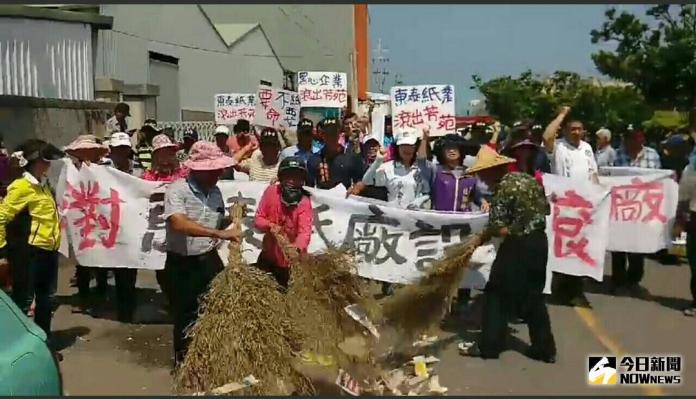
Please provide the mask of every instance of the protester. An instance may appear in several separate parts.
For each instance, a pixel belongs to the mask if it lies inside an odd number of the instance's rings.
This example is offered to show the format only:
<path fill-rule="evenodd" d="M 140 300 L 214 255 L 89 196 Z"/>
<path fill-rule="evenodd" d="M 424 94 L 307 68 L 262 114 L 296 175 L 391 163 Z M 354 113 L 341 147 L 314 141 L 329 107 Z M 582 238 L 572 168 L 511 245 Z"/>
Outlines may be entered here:
<path fill-rule="evenodd" d="M 691 273 L 690 284 L 690 288 L 692 299 L 691 303 L 684 309 L 684 315 L 691 317 L 696 316 L 696 153 L 692 153 L 689 157 L 689 163 L 684 169 L 679 182 L 679 204 L 676 219 L 676 224 L 678 228 L 685 229 L 687 234 L 686 243 L 686 253 Z"/>
<path fill-rule="evenodd" d="M 182 167 L 177 158 L 178 145 L 172 142 L 168 136 L 161 134 L 153 138 L 152 143 L 152 161 L 151 166 L 143 175 L 143 179 L 148 181 L 171 182 L 181 178 L 185 178 L 188 174 L 188 170 Z"/>
<path fill-rule="evenodd" d="M 181 149 L 177 153 L 177 159 L 181 162 L 185 162 L 188 158 L 189 153 L 191 148 L 195 142 L 199 141 L 198 134 L 195 129 L 187 129 L 183 136 L 183 144 Z"/>
<path fill-rule="evenodd" d="M 531 127 L 529 139 L 541 149 L 541 150 L 537 152 L 537 156 L 535 164 L 535 170 L 539 170 L 543 173 L 551 173 L 551 163 L 546 151 L 543 150 L 543 139 L 544 129 L 540 124 L 535 124 Z"/>
<path fill-rule="evenodd" d="M 556 140 L 557 133 L 570 111 L 570 107 L 563 107 L 555 119 L 546 127 L 543 137 L 544 145 L 547 152 L 552 155 L 551 160 L 552 173 L 579 181 L 591 181 L 598 185 L 598 169 L 592 148 L 584 139 L 585 131 L 583 123 L 577 120 L 568 120 L 565 124 L 565 134 L 563 139 Z M 583 285 L 583 277 L 554 273 L 556 287 L 553 291 L 558 298 L 567 305 L 589 307 L 589 302 L 584 294 Z"/>
<path fill-rule="evenodd" d="M 230 156 L 231 152 L 228 145 L 229 135 L 230 132 L 228 127 L 223 125 L 218 125 L 215 130 L 214 135 L 215 142 L 218 147 L 226 156 Z"/>
<path fill-rule="evenodd" d="M 527 352 L 528 357 L 548 363 L 556 363 L 556 349 L 548 313 L 542 292 L 545 284 L 548 252 L 548 244 L 545 228 L 549 207 L 543 190 L 529 174 L 508 171 L 508 166 L 515 160 L 500 155 L 485 145 L 479 152 L 476 163 L 466 173 L 476 173 L 494 191 L 488 225 L 480 241 L 485 242 L 492 237 L 502 237 L 503 241 L 496 255 L 484 293 L 484 304 L 481 336 L 478 342 L 463 343 L 458 346 L 461 354 L 469 356 L 476 356 L 488 359 L 498 358 L 504 348 L 509 315 L 517 303 L 524 302 L 531 344 Z"/>
<path fill-rule="evenodd" d="M 666 140 L 663 150 L 661 160 L 661 168 L 674 171 L 679 180 L 684 169 L 689 163 L 689 155 L 693 148 L 693 144 L 688 135 L 678 133 L 671 136 Z"/>
<path fill-rule="evenodd" d="M 640 285 L 644 272 L 644 263 L 645 255 L 638 253 L 612 252 L 612 293 L 619 295 L 628 294 L 641 297 L 647 297 L 648 293 L 646 289 Z M 645 141 L 645 136 L 642 131 L 636 129 L 632 129 L 627 131 L 624 137 L 624 142 L 617 152 L 616 159 L 613 165 L 623 167 L 633 167 L 659 169 L 661 166 L 659 154 L 653 149 L 644 145 Z M 628 262 L 628 268 L 625 267 Z"/>
<path fill-rule="evenodd" d="M 150 169 L 152 165 L 152 141 L 161 131 L 157 126 L 156 120 L 152 119 L 146 119 L 143 126 L 141 127 L 139 137 L 138 143 L 136 147 L 137 159 L 136 167 L 144 171 Z"/>
<path fill-rule="evenodd" d="M 354 184 L 362 180 L 363 174 L 363 162 L 359 154 L 351 153 L 347 153 L 342 145 L 341 146 L 338 139 L 340 129 L 337 118 L 327 118 L 320 122 L 320 127 L 325 144 L 319 152 L 312 155 L 308 162 L 309 185 L 322 189 L 331 189 L 342 183 L 347 190 Z"/>
<path fill-rule="evenodd" d="M 254 150 L 258 149 L 259 143 L 255 135 L 251 130 L 249 120 L 239 119 L 232 130 L 234 134 L 228 141 L 228 147 L 233 154 L 236 153 L 251 143 L 252 152 L 247 152 L 245 159 L 251 156 Z"/>
<path fill-rule="evenodd" d="M 280 154 L 280 160 L 281 162 L 286 158 L 292 156 L 298 157 L 300 159 L 306 164 L 313 153 L 312 145 L 313 135 L 313 122 L 308 119 L 302 119 L 298 125 L 297 130 L 297 145 L 288 147 L 282 150 Z"/>
<path fill-rule="evenodd" d="M 277 178 L 280 150 L 280 143 L 277 131 L 271 128 L 264 128 L 261 133 L 258 150 L 253 150 L 253 143 L 248 141 L 247 145 L 234 155 L 235 160 L 239 163 L 235 166 L 236 170 L 248 174 L 250 181 L 255 181 L 270 182 Z M 246 154 L 253 151 L 253 154 L 249 158 Z"/>
<path fill-rule="evenodd" d="M 10 157 L 4 143 L 4 136 L 0 133 L 0 198 L 5 197 L 7 188 L 11 182 L 10 179 Z"/>
<path fill-rule="evenodd" d="M 263 193 L 257 209 L 255 219 L 255 227 L 265 233 L 263 240 L 263 247 L 257 261 L 258 267 L 272 274 L 281 286 L 287 288 L 290 275 L 290 265 L 276 239 L 276 234 L 282 234 L 287 238 L 294 249 L 301 253 L 306 253 L 310 242 L 314 217 L 311 201 L 309 195 L 302 187 L 306 181 L 307 170 L 304 161 L 298 157 L 290 156 L 282 161 L 278 169 L 278 183 L 270 185 Z"/>
<path fill-rule="evenodd" d="M 605 128 L 601 128 L 596 132 L 597 142 L 596 159 L 598 167 L 604 167 L 613 166 L 616 158 L 616 152 L 611 145 L 611 131 Z"/>
<path fill-rule="evenodd" d="M 83 165 L 98 164 L 108 152 L 108 146 L 98 143 L 96 137 L 92 135 L 80 135 L 75 140 L 65 147 L 65 152 L 73 161 L 73 162 L 78 169 Z M 105 298 L 108 290 L 108 269 L 97 267 L 93 267 L 83 266 L 78 264 L 76 267 L 76 272 L 75 276 L 78 289 L 78 296 L 80 299 L 80 307 L 84 310 L 90 306 L 90 284 L 93 274 L 96 278 L 97 284 L 95 294 L 102 299 Z"/>
<path fill-rule="evenodd" d="M 431 197 L 432 209 L 440 211 L 459 212 L 470 212 L 474 209 L 472 205 L 476 205 L 484 211 L 488 212 L 488 203 L 481 198 L 477 190 L 477 179 L 465 173 L 463 165 L 464 155 L 468 144 L 464 138 L 455 134 L 449 134 L 440 138 L 435 142 L 433 151 L 437 160 L 437 165 L 433 165 L 430 175 Z"/>
<path fill-rule="evenodd" d="M 221 192 L 217 185 L 218 179 L 225 169 L 234 165 L 235 161 L 226 155 L 213 143 L 199 141 L 192 146 L 189 158 L 183 165 L 192 172 L 187 178 L 178 180 L 170 184 L 164 196 L 165 206 L 164 216 L 167 226 L 166 238 L 167 252 L 165 269 L 172 277 L 172 307 L 174 323 L 173 331 L 175 360 L 177 365 L 184 359 L 190 339 L 185 336 L 185 329 L 196 320 L 200 296 L 205 293 L 210 282 L 223 268 L 223 263 L 218 254 L 217 249 L 218 240 L 227 240 L 240 241 L 240 235 L 234 229 L 222 230 L 225 222 L 224 215 L 226 205 Z"/>
<path fill-rule="evenodd" d="M 397 149 L 394 153 L 394 159 L 386 162 L 375 162 L 365 174 L 362 182 L 374 180 L 374 185 L 380 187 L 386 187 L 388 196 L 388 202 L 398 207 L 406 209 L 422 209 L 430 199 L 430 184 L 429 180 L 431 164 L 427 159 L 427 144 L 429 129 L 425 128 L 419 141 L 415 129 L 406 129 L 396 136 L 396 143 Z M 354 187 L 353 192 L 357 195 L 358 193 Z M 418 153 L 415 152 L 418 147 Z"/>
<path fill-rule="evenodd" d="M 127 119 L 131 116 L 130 112 L 130 108 L 128 104 L 121 102 L 116 105 L 114 109 L 114 115 L 106 121 L 106 136 L 109 137 L 114 133 L 121 132 L 129 132 L 129 128 Z"/>
<path fill-rule="evenodd" d="M 132 322 L 136 306 L 136 291 L 135 287 L 137 278 L 137 268 L 129 267 L 120 267 L 113 269 L 115 281 L 117 310 L 117 319 L 121 322 L 128 323 Z M 122 172 L 132 175 L 134 171 L 132 157 L 133 159 L 133 151 L 131 144 L 130 138 L 126 133 L 118 132 L 111 135 L 109 142 L 111 166 Z"/>
<path fill-rule="evenodd" d="M 60 159 L 65 155 L 54 146 L 42 140 L 30 139 L 19 146 L 12 156 L 24 171 L 22 177 L 12 182 L 8 188 L 7 195 L 0 205 L 0 264 L 6 265 L 10 256 L 9 251 L 7 231 L 8 224 L 20 214 L 27 211 L 30 222 L 30 233 L 24 236 L 29 244 L 28 257 L 19 261 L 12 269 L 13 290 L 12 295 L 14 301 L 23 313 L 27 315 L 34 300 L 35 303 L 34 321 L 50 338 L 51 334 L 51 322 L 58 275 L 58 249 L 60 245 L 60 220 L 53 195 L 47 183 L 50 161 Z"/>
<path fill-rule="evenodd" d="M 534 177 L 539 184 L 543 186 L 543 172 L 539 169 L 535 168 L 538 166 L 538 158 L 537 154 L 542 151 L 536 144 L 529 139 L 525 139 L 511 146 L 509 152 L 510 156 L 516 160 L 516 163 L 510 164 L 509 169 L 510 172 L 522 172 Z"/>

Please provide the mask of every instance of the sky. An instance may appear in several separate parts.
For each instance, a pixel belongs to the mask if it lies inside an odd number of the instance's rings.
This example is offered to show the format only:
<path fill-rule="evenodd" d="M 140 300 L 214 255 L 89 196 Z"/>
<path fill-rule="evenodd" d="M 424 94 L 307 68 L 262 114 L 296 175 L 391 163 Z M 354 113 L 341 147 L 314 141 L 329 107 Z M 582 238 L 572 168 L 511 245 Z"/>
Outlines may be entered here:
<path fill-rule="evenodd" d="M 590 31 L 601 26 L 605 19 L 604 13 L 611 5 L 369 5 L 370 20 L 369 35 L 374 58 L 379 38 L 388 51 L 390 76 L 386 81 L 385 93 L 393 85 L 395 72 L 399 74 L 404 84 L 453 84 L 455 88 L 457 114 L 466 114 L 471 99 L 483 98 L 477 90 L 471 90 L 473 74 L 479 74 L 484 80 L 507 75 L 516 76 L 528 69 L 541 74 L 548 74 L 558 70 L 574 71 L 584 76 L 602 77 L 591 60 L 591 54 L 603 48 L 610 49 L 610 45 L 591 44 Z M 622 5 L 617 7 L 643 16 L 648 5 Z M 370 81 L 370 88 L 375 89 L 374 81 Z"/>

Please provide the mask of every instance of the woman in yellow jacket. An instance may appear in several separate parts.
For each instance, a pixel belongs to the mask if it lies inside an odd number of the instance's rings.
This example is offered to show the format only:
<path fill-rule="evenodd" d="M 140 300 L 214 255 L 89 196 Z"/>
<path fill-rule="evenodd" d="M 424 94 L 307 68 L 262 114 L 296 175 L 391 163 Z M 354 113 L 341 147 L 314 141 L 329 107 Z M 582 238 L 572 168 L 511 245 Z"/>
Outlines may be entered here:
<path fill-rule="evenodd" d="M 57 285 L 58 263 L 58 250 L 60 243 L 60 223 L 55 200 L 47 182 L 47 175 L 51 160 L 59 160 L 65 155 L 54 146 L 42 140 L 30 139 L 18 147 L 12 156 L 24 171 L 23 175 L 9 185 L 6 196 L 0 205 L 0 263 L 6 263 L 8 256 L 7 233 L 6 227 L 17 215 L 26 211 L 31 219 L 31 224 L 27 241 L 29 246 L 27 263 L 13 266 L 13 299 L 21 310 L 26 314 L 35 298 L 34 321 L 50 336 L 52 309 Z"/>

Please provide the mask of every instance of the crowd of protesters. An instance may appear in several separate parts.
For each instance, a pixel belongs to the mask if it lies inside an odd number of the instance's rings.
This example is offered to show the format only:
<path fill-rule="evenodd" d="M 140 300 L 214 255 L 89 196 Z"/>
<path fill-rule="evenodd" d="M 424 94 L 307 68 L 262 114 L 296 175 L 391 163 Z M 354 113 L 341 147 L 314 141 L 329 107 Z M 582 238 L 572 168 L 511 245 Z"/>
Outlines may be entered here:
<path fill-rule="evenodd" d="M 587 136 L 583 122 L 572 118 L 567 106 L 545 128 L 535 121 L 519 121 L 503 132 L 499 123 L 488 125 L 476 124 L 456 133 L 434 138 L 428 129 L 406 128 L 393 135 L 390 117 L 385 119 L 385 131 L 373 136 L 370 121 L 349 113 L 341 119 L 330 117 L 317 122 L 302 118 L 297 127 L 295 144 L 291 144 L 284 129 L 256 128 L 247 120 L 239 120 L 232 126 L 216 126 L 213 142 L 201 141 L 194 130 L 185 131 L 179 144 L 171 132 L 159 128 L 156 121 L 148 118 L 138 130 L 128 125 L 129 107 L 121 102 L 107 123 L 106 142 L 91 135 L 81 135 L 62 150 L 42 140 L 29 140 L 10 153 L 0 150 L 0 180 L 3 198 L 0 209 L 0 280 L 24 313 L 33 313 L 36 323 L 49 335 L 53 300 L 56 292 L 60 227 L 55 198 L 47 178 L 50 162 L 68 157 L 77 168 L 97 163 L 145 180 L 169 183 L 165 191 L 153 194 L 165 203 L 167 261 L 164 269 L 157 272 L 157 280 L 167 300 L 174 324 L 175 359 L 180 362 L 186 351 L 185 328 L 196 318 L 199 297 L 223 266 L 216 249 L 219 240 L 241 240 L 238 232 L 230 228 L 218 182 L 245 176 L 250 180 L 269 184 L 258 205 L 254 226 L 265 234 L 257 266 L 273 275 L 281 286 L 287 286 L 290 274 L 289 264 L 274 237 L 282 232 L 299 252 L 307 252 L 313 225 L 311 198 L 303 186 L 329 190 L 342 185 L 348 195 L 368 197 L 404 209 L 455 212 L 489 212 L 489 226 L 483 237 L 503 237 L 487 287 L 482 336 L 479 342 L 459 345 L 462 354 L 496 358 L 503 349 L 504 332 L 511 316 L 521 316 L 529 325 L 532 342 L 529 357 L 554 363 L 556 350 L 543 294 L 548 242 L 544 230 L 548 204 L 543 192 L 543 175 L 549 173 L 598 184 L 600 166 L 623 166 L 672 169 L 680 183 L 678 224 L 687 234 L 688 259 L 692 268 L 691 290 L 695 300 L 684 314 L 696 315 L 696 157 L 691 136 L 682 132 L 673 133 L 657 150 L 648 146 L 642 130 L 628 126 L 621 134 L 621 146 L 612 147 L 612 132 L 605 128 Z M 114 275 L 118 321 L 134 322 L 137 269 L 125 267 L 112 270 L 92 265 L 76 265 L 75 278 L 81 311 L 88 311 L 107 295 L 109 274 Z M 645 255 L 616 252 L 612 254 L 612 292 L 618 295 L 647 295 L 641 285 Z M 554 275 L 554 295 L 570 306 L 589 306 L 582 276 Z M 384 283 L 383 293 L 390 294 L 392 286 Z M 596 144 L 594 149 L 586 140 L 591 138 Z"/>

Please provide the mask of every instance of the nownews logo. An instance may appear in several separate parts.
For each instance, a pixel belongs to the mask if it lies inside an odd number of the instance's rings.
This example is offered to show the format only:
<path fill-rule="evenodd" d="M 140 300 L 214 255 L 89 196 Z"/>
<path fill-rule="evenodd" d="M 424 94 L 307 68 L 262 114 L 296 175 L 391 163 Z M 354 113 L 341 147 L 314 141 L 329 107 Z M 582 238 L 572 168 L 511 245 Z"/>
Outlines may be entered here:
<path fill-rule="evenodd" d="M 682 382 L 681 375 L 683 364 L 681 355 L 652 355 L 648 356 L 622 356 L 617 368 L 617 357 L 611 356 L 588 356 L 587 380 L 589 385 L 677 385 Z"/>

